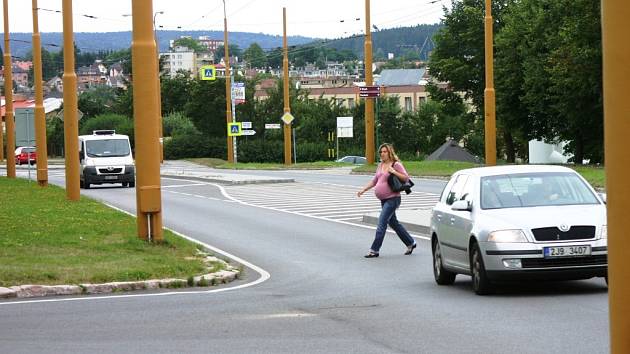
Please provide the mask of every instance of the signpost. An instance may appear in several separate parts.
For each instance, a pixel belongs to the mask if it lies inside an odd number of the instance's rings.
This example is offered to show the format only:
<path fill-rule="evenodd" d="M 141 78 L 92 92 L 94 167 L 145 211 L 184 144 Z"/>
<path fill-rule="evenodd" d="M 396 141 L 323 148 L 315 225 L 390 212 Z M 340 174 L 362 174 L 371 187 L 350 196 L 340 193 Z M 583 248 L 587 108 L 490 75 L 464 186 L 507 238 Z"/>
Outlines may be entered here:
<path fill-rule="evenodd" d="M 248 136 L 255 135 L 256 131 L 254 130 L 242 130 L 241 135 Z"/>
<path fill-rule="evenodd" d="M 241 125 L 243 129 L 251 129 L 252 127 L 252 122 L 241 122 Z"/>
<path fill-rule="evenodd" d="M 270 124 L 265 124 L 265 129 L 280 129 L 281 127 L 281 125 L 279 124 L 272 123 Z"/>
<path fill-rule="evenodd" d="M 348 137 L 353 137 L 353 116 L 347 117 L 337 117 L 337 127 L 336 142 L 337 158 L 339 155 L 339 138 Z"/>
<path fill-rule="evenodd" d="M 359 89 L 359 97 L 366 98 L 375 98 L 380 97 L 380 86 L 360 86 Z"/>
<path fill-rule="evenodd" d="M 245 83 L 241 82 L 233 82 L 231 88 L 232 86 L 232 99 L 234 102 L 234 104 L 238 104 L 246 102 L 245 101 Z"/>
<path fill-rule="evenodd" d="M 215 80 L 216 78 L 216 70 L 214 65 L 205 65 L 207 66 L 202 66 L 200 69 L 200 74 L 201 80 Z"/>
<path fill-rule="evenodd" d="M 227 132 L 228 136 L 234 137 L 237 136 L 241 136 L 243 131 L 241 122 L 232 122 L 227 124 Z"/>
<path fill-rule="evenodd" d="M 281 119 L 285 124 L 289 125 L 294 120 L 294 116 L 290 113 L 289 112 L 285 112 L 281 118 Z"/>

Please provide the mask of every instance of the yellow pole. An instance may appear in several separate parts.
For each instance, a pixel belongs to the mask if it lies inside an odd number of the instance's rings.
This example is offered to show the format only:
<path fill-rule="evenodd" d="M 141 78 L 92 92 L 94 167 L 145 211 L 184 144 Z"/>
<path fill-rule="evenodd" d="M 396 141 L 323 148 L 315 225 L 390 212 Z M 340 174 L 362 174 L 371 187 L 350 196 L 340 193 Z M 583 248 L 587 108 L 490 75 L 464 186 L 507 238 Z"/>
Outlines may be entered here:
<path fill-rule="evenodd" d="M 370 98 L 365 98 L 365 152 L 367 163 L 372 165 L 375 161 L 374 128 L 374 99 Z M 372 42 L 370 22 L 370 0 L 365 0 L 366 21 L 365 26 L 365 45 L 364 43 L 365 51 L 364 55 L 365 69 L 364 67 L 365 75 L 365 86 L 373 86 L 372 59 Z"/>
<path fill-rule="evenodd" d="M 156 47 L 152 25 L 151 17 L 153 13 L 152 0 L 133 0 L 132 5 L 133 33 L 132 38 L 132 66 L 134 74 L 134 88 L 133 92 L 134 114 L 136 177 L 137 225 L 139 238 L 160 243 L 163 239 L 161 203 L 160 158 L 159 147 L 159 113 L 157 87 L 157 77 L 158 67 L 155 59 Z"/>
<path fill-rule="evenodd" d="M 485 160 L 487 166 L 492 166 L 496 165 L 496 123 L 495 93 L 493 79 L 493 20 L 491 12 L 491 0 L 486 0 L 485 5 L 486 10 L 485 13 L 485 73 L 486 87 L 484 91 L 484 104 L 485 126 Z"/>
<path fill-rule="evenodd" d="M 628 300 L 630 296 L 630 268 L 627 264 L 627 258 L 630 251 L 630 241 L 626 236 L 630 224 L 626 210 L 626 202 L 630 197 L 630 189 L 627 183 L 627 176 L 630 171 L 630 155 L 628 155 L 626 146 L 630 129 L 630 102 L 626 96 L 630 84 L 630 44 L 627 39 L 630 34 L 630 26 L 627 21 L 630 16 L 630 4 L 625 0 L 603 0 L 602 6 L 603 72 L 605 152 L 605 160 L 608 218 L 607 225 L 608 231 L 609 299 L 610 333 L 611 353 L 615 354 L 630 353 L 630 340 L 628 336 L 630 329 L 630 304 Z"/>
<path fill-rule="evenodd" d="M 157 78 L 157 94 L 158 106 L 159 126 L 160 158 L 160 163 L 163 163 L 163 120 L 161 106 L 161 74 L 159 66 L 159 58 L 160 60 L 159 51 L 159 44 L 155 22 L 156 16 L 159 14 L 164 14 L 164 11 L 158 11 L 153 14 L 153 23 L 154 39 L 156 43 L 156 53 L 158 73 Z"/>
<path fill-rule="evenodd" d="M 74 52 L 73 29 L 73 21 L 72 0 L 63 0 L 62 8 L 63 14 L 64 56 L 63 92 L 64 108 L 64 142 L 65 158 L 66 180 L 66 195 L 68 200 L 76 201 L 80 199 L 79 172 L 78 121 L 77 78 L 74 67 L 75 63 Z"/>
<path fill-rule="evenodd" d="M 286 27 L 286 8 L 283 8 L 283 83 L 284 105 L 284 113 L 290 113 L 289 84 L 290 86 L 289 73 L 288 50 Z M 291 137 L 291 123 L 287 124 L 283 124 L 284 142 L 284 165 L 291 165 L 292 161 L 292 155 L 291 151 L 292 147 Z"/>
<path fill-rule="evenodd" d="M 224 14 L 224 51 L 225 71 L 226 93 L 226 125 L 232 122 L 231 94 L 231 81 L 230 77 L 229 54 L 228 37 L 227 24 L 227 20 L 225 6 L 225 0 L 223 0 Z M 229 163 L 234 163 L 234 154 L 232 136 L 227 136 L 227 159 Z"/>
<path fill-rule="evenodd" d="M 4 20 L 4 51 L 3 55 L 4 67 L 5 91 L 5 117 L 7 141 L 6 153 L 7 157 L 6 161 L 7 165 L 7 178 L 16 178 L 16 171 L 15 160 L 13 157 L 15 149 L 15 129 L 13 105 L 13 91 L 12 62 L 10 48 L 8 9 L 8 0 L 3 0 Z"/>
<path fill-rule="evenodd" d="M 43 102 L 43 87 L 41 47 L 41 38 L 38 27 L 38 7 L 37 0 L 32 0 L 33 25 L 32 44 L 33 50 L 35 98 L 35 129 L 37 164 L 37 180 L 39 185 L 43 187 L 48 186 L 48 172 L 47 149 L 46 124 Z"/>

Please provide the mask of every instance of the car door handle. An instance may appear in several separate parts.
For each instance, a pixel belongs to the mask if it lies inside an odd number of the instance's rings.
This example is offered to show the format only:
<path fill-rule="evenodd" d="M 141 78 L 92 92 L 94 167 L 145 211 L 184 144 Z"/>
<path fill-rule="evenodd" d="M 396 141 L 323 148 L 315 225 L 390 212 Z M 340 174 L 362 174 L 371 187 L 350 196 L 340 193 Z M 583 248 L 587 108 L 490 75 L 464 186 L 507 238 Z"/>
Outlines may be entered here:
<path fill-rule="evenodd" d="M 441 220 L 442 216 L 441 214 L 436 214 L 436 218 L 439 220 Z"/>
<path fill-rule="evenodd" d="M 452 224 L 455 223 L 455 218 L 451 217 L 450 220 Z"/>

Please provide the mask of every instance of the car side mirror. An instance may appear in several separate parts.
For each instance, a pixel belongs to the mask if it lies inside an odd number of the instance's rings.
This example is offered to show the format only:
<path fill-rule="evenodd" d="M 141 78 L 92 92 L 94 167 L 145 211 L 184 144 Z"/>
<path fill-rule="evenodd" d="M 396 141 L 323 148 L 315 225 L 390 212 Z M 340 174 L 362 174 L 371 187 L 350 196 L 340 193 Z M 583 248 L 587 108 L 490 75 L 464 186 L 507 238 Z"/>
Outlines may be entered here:
<path fill-rule="evenodd" d="M 607 194 L 605 193 L 598 193 L 598 195 L 599 195 L 601 199 L 604 203 L 605 205 L 607 202 Z"/>
<path fill-rule="evenodd" d="M 452 210 L 461 211 L 470 211 L 472 210 L 472 206 L 469 200 L 458 200 L 453 203 L 451 207 Z"/>

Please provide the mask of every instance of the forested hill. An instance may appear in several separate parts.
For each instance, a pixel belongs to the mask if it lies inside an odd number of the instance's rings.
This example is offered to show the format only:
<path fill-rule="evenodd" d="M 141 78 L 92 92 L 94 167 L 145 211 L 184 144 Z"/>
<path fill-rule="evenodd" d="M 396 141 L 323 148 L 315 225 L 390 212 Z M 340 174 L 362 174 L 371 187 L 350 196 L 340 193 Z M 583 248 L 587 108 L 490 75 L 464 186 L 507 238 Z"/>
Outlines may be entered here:
<path fill-rule="evenodd" d="M 387 53 L 393 53 L 397 58 L 402 56 L 412 59 L 418 58 L 422 60 L 428 60 L 428 55 L 433 49 L 435 45 L 432 39 L 434 35 L 442 26 L 438 24 L 424 24 L 416 26 L 372 31 L 372 40 L 373 54 L 374 58 L 379 59 L 387 58 Z M 329 48 L 334 48 L 338 50 L 349 50 L 356 54 L 358 58 L 363 58 L 364 48 L 364 35 L 358 35 L 356 36 L 332 40 L 318 41 L 310 44 L 319 45 L 324 45 Z"/>
<path fill-rule="evenodd" d="M 76 45 L 83 53 L 126 49 L 130 47 L 132 36 L 130 31 L 125 32 L 83 33 L 75 33 L 74 38 Z M 229 32 L 229 44 L 237 44 L 241 49 L 245 49 L 253 43 L 258 43 L 264 50 L 282 46 L 282 36 L 243 32 Z M 161 51 L 168 51 L 169 41 L 184 36 L 191 36 L 196 39 L 200 36 L 207 36 L 213 39 L 223 39 L 223 31 L 162 31 L 157 32 Z M 24 57 L 32 48 L 31 43 L 32 33 L 11 33 L 11 54 L 15 57 Z M 55 52 L 61 49 L 63 45 L 63 33 L 41 33 L 41 41 L 44 48 L 51 52 Z M 288 45 L 300 45 L 314 41 L 314 38 L 298 36 L 288 36 Z"/>

